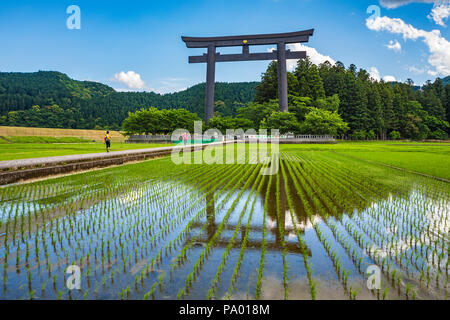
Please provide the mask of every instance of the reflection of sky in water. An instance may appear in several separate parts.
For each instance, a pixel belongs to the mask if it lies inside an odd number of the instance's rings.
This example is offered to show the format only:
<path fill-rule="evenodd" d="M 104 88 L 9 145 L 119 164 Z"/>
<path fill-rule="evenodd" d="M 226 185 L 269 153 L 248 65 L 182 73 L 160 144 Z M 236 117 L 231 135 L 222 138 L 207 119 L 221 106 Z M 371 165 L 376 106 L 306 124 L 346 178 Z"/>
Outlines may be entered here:
<path fill-rule="evenodd" d="M 131 283 L 160 248 L 170 243 L 194 216 L 199 213 L 198 218 L 177 247 L 160 266 L 160 270 L 167 270 L 175 260 L 181 247 L 195 239 L 193 249 L 188 252 L 187 264 L 179 269 L 176 278 L 179 283 L 167 284 L 175 292 L 164 292 L 161 296 L 176 299 L 176 294 L 199 255 L 217 230 L 233 204 L 235 205 L 202 270 L 206 276 L 200 276 L 198 283 L 191 296 L 202 299 L 226 248 L 240 222 L 234 245 L 230 251 L 230 256 L 223 273 L 222 291 L 217 293 L 219 297 L 224 295 L 238 258 L 248 222 L 249 232 L 248 242 L 241 266 L 239 279 L 232 297 L 239 298 L 253 298 L 261 250 L 265 195 L 253 193 L 249 199 L 250 189 L 243 191 L 235 204 L 240 188 L 229 193 L 229 189 L 215 195 L 212 210 L 205 204 L 212 199 L 205 196 L 205 190 L 199 191 L 198 186 L 170 181 L 151 181 L 131 187 L 127 192 L 109 199 L 107 194 L 71 216 L 59 217 L 59 230 L 62 222 L 68 227 L 70 221 L 78 228 L 71 240 L 82 247 L 109 240 L 116 241 L 118 236 L 125 242 L 124 255 L 133 259 L 136 247 L 139 251 L 143 246 L 141 239 L 160 239 L 156 248 L 151 248 L 131 264 L 131 274 L 121 275 L 123 283 Z M 318 285 L 318 298 L 342 298 L 346 296 L 329 255 L 317 235 L 316 227 L 323 231 L 323 236 L 332 246 L 344 268 L 350 271 L 349 277 L 355 287 L 359 288 L 359 298 L 373 298 L 365 287 L 364 267 L 361 273 L 352 260 L 346 247 L 336 239 L 330 226 L 335 225 L 337 232 L 345 236 L 340 240 L 351 242 L 351 248 L 358 248 L 358 254 L 364 256 L 363 267 L 373 263 L 369 253 L 362 249 L 348 231 L 346 223 L 363 235 L 365 243 L 370 243 L 370 252 L 389 261 L 395 269 L 408 270 L 412 273 L 405 276 L 417 281 L 419 268 L 430 266 L 431 274 L 446 272 L 438 269 L 437 256 L 441 255 L 441 267 L 447 263 L 450 202 L 441 189 L 423 190 L 419 188 L 402 197 L 392 195 L 372 203 L 363 210 L 334 216 L 325 221 L 317 212 L 310 218 L 286 209 L 286 203 L 282 207 L 282 216 L 278 217 L 272 206 L 265 218 L 267 252 L 263 277 L 263 299 L 283 299 L 283 261 L 278 220 L 282 221 L 287 249 L 285 255 L 291 299 L 309 299 L 310 295 L 304 258 L 300 251 L 296 230 L 298 230 L 307 248 L 307 261 L 311 266 L 313 276 Z M 96 190 L 100 186 L 94 185 L 92 189 L 76 193 L 67 190 L 59 195 L 57 187 L 52 189 L 45 196 L 45 209 L 57 208 L 67 200 L 72 204 Z M 18 203 L 5 201 L 0 204 L 0 220 L 5 221 L 9 214 L 33 214 L 39 207 L 30 195 L 28 200 Z M 196 204 L 182 220 L 175 219 L 191 205 Z M 164 223 L 174 223 L 167 234 L 161 234 Z M 89 234 L 83 229 L 83 225 L 95 225 L 95 232 Z M 413 265 L 406 262 L 417 257 L 417 263 Z M 420 248 L 414 248 L 411 243 L 417 243 Z M 71 248 L 65 238 L 63 244 Z M 249 223 L 252 205 L 254 210 Z M 114 268 L 122 267 L 119 262 Z M 72 251 L 68 258 L 72 259 Z"/>
<path fill-rule="evenodd" d="M 449 212 L 450 204 L 445 197 L 435 196 L 428 196 L 419 189 L 415 189 L 405 197 L 395 197 L 391 193 L 387 199 L 371 203 L 369 207 L 359 212 L 355 210 L 351 215 L 345 213 L 339 218 L 330 218 L 338 227 L 338 231 L 346 235 L 347 241 L 352 244 L 350 248 L 359 250 L 358 256 L 364 257 L 363 266 L 374 263 L 365 248 L 361 249 L 341 223 L 349 222 L 363 234 L 368 243 L 372 243 L 368 248 L 370 253 L 391 263 L 394 269 L 399 269 L 403 271 L 402 280 L 417 282 L 419 275 L 418 268 L 425 268 L 436 278 L 436 273 L 440 272 L 441 289 L 445 278 L 445 269 L 448 257 Z M 296 228 L 301 232 L 304 240 L 312 254 L 309 260 L 313 266 L 314 275 L 328 281 L 337 281 L 335 275 L 331 272 L 333 268 L 329 258 L 318 239 L 313 225 L 317 224 L 324 233 L 326 239 L 331 242 L 343 265 L 351 270 L 350 279 L 361 277 L 364 282 L 365 274 L 358 274 L 348 252 L 337 242 L 328 225 L 319 215 L 315 215 L 311 218 L 296 223 Z M 297 237 L 291 216 L 291 212 L 287 210 L 284 218 L 285 238 L 286 242 L 295 242 Z M 278 232 L 277 218 L 268 216 L 266 220 L 266 226 L 268 230 L 274 233 Z M 282 277 L 275 272 L 271 279 L 274 286 L 282 286 Z M 440 271 L 438 267 L 438 258 L 441 254 Z M 267 291 L 267 298 L 274 297 Z M 368 293 L 362 289 L 363 296 Z M 414 267 L 411 261 L 416 261 Z M 330 292 L 330 299 L 334 295 Z M 417 248 L 413 247 L 416 242 Z"/>
<path fill-rule="evenodd" d="M 419 238 L 421 245 L 435 245 L 436 241 L 440 243 L 443 239 L 448 240 L 448 235 L 449 229 L 447 223 L 442 223 L 449 211 L 449 203 L 444 203 L 428 198 L 423 194 L 416 190 L 411 193 L 407 199 L 400 198 L 383 201 L 362 212 L 358 213 L 358 217 L 364 222 L 382 224 L 374 218 L 373 215 L 378 216 L 381 222 L 387 224 L 382 226 L 385 236 L 394 238 L 394 240 L 381 247 L 375 247 L 378 253 L 383 257 L 387 256 L 392 245 L 396 254 L 412 249 L 410 243 Z M 386 214 L 397 211 L 393 223 L 386 219 Z M 413 228 L 413 233 L 401 239 L 400 236 L 406 233 L 411 233 L 411 228 Z M 425 209 L 423 204 L 427 204 Z"/>

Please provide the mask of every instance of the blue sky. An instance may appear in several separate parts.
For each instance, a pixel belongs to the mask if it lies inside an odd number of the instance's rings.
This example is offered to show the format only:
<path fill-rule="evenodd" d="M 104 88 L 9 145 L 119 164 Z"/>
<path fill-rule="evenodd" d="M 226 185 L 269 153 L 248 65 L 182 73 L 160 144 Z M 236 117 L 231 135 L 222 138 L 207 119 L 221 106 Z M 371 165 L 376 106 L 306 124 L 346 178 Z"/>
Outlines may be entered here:
<path fill-rule="evenodd" d="M 187 49 L 181 39 L 181 35 L 204 36 L 286 32 L 314 28 L 316 32 L 307 45 L 308 54 L 316 61 L 321 61 L 325 55 L 336 61 L 341 61 L 347 66 L 352 63 L 371 72 L 375 78 L 395 79 L 402 82 L 411 77 L 418 85 L 437 76 L 443 77 L 450 74 L 450 41 L 446 18 L 450 11 L 449 1 L 434 2 L 430 0 L 413 1 L 405 0 L 337 1 L 315 0 L 261 0 L 145 1 L 131 0 L 123 1 L 49 0 L 33 1 L 14 0 L 0 3 L 0 35 L 2 46 L 0 52 L 0 71 L 32 72 L 39 70 L 54 70 L 66 73 L 74 79 L 99 81 L 120 90 L 153 90 L 159 92 L 170 92 L 180 90 L 205 80 L 206 65 L 202 64 L 188 64 L 188 55 L 203 54 L 202 50 Z M 221 63 L 216 65 L 216 80 L 230 82 L 259 80 L 269 61 Z M 65 12 L 69 5 L 78 5 L 81 10 L 81 30 L 69 30 L 65 24 L 69 15 Z M 381 16 L 370 23 L 366 21 L 371 15 L 366 12 L 370 5 L 379 5 Z M 270 48 L 260 47 L 252 50 L 265 51 Z"/>

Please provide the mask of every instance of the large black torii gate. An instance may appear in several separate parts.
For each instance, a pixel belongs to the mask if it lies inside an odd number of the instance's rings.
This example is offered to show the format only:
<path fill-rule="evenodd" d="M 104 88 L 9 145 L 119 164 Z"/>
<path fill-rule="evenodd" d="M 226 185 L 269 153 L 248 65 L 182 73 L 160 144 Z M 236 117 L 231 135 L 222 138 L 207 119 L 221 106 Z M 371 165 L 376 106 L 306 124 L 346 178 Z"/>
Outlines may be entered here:
<path fill-rule="evenodd" d="M 207 123 L 213 117 L 214 107 L 215 62 L 245 61 L 266 60 L 278 60 L 278 91 L 280 111 L 284 112 L 288 111 L 287 77 L 286 62 L 287 59 L 299 59 L 306 58 L 306 51 L 294 51 L 286 50 L 286 44 L 309 42 L 309 37 L 313 35 L 314 29 L 301 31 L 286 33 L 232 36 L 212 37 L 190 37 L 182 36 L 182 39 L 188 48 L 207 48 L 207 52 L 201 56 L 189 56 L 189 63 L 207 63 L 206 95 L 205 100 L 205 122 Z M 250 53 L 248 47 L 252 45 L 277 45 L 277 51 L 262 53 Z M 230 47 L 233 46 L 242 46 L 242 54 L 221 54 L 215 51 L 217 47 Z"/>

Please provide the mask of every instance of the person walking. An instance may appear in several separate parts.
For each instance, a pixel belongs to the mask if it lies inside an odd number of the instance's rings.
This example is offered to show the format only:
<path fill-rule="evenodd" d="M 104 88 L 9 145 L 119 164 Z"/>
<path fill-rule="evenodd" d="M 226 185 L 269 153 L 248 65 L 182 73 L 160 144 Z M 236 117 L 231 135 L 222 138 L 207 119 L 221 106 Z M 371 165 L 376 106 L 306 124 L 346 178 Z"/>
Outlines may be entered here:
<path fill-rule="evenodd" d="M 104 139 L 106 146 L 106 151 L 108 152 L 110 151 L 111 143 L 111 135 L 108 130 L 105 135 Z"/>
<path fill-rule="evenodd" d="M 184 133 L 182 136 L 185 147 L 187 144 L 188 137 L 187 133 Z"/>

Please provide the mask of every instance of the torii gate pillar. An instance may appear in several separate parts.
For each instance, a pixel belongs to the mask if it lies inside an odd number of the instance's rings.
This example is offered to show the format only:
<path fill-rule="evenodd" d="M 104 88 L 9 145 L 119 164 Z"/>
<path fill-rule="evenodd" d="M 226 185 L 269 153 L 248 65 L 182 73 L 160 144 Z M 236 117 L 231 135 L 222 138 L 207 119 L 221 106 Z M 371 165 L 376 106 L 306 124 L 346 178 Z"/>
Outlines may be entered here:
<path fill-rule="evenodd" d="M 208 46 L 207 61 L 207 70 L 206 83 L 205 106 L 205 123 L 208 123 L 209 119 L 211 119 L 214 115 L 214 98 L 215 76 L 215 58 L 216 50 L 215 46 L 211 45 Z"/>
<path fill-rule="evenodd" d="M 287 78 L 286 55 L 285 43 L 277 43 L 277 54 L 278 76 L 278 88 L 279 108 L 281 112 L 288 112 L 288 97 Z"/>

